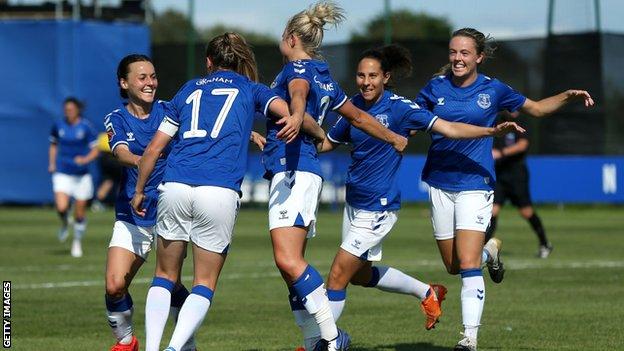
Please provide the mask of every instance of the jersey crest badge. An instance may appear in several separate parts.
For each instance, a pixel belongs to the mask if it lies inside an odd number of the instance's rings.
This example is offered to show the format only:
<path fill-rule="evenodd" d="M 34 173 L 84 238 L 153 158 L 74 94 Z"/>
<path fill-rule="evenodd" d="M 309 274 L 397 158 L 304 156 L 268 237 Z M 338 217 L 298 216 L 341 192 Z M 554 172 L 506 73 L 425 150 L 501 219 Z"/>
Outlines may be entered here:
<path fill-rule="evenodd" d="M 491 106 L 490 95 L 488 94 L 479 94 L 478 97 L 477 103 L 479 107 L 483 108 L 481 109 L 486 109 L 490 107 Z"/>
<path fill-rule="evenodd" d="M 379 122 L 381 124 L 385 127 L 388 128 L 389 125 L 388 116 L 384 114 L 378 114 L 380 115 L 376 115 L 375 117 Z"/>

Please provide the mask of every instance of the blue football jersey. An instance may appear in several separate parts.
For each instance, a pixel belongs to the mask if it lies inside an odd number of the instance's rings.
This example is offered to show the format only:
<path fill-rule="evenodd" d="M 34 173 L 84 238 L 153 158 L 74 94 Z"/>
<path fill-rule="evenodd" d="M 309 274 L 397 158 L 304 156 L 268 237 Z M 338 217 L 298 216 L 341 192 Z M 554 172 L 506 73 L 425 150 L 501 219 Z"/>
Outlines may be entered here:
<path fill-rule="evenodd" d="M 83 175 L 88 173 L 88 165 L 79 165 L 74 162 L 75 156 L 86 156 L 97 144 L 97 134 L 90 123 L 87 120 L 80 118 L 76 124 L 69 124 L 65 118 L 55 122 L 51 129 L 49 138 L 50 142 L 57 145 L 56 168 L 56 172 L 72 175 Z"/>
<path fill-rule="evenodd" d="M 130 114 L 127 109 L 125 104 L 104 117 L 104 123 L 112 152 L 120 145 L 126 145 L 133 154 L 141 156 L 156 132 L 165 115 L 165 107 L 167 103 L 163 101 L 157 101 L 152 104 L 152 109 L 148 117 L 144 119 L 140 119 Z M 115 205 L 116 219 L 140 226 L 146 227 L 155 225 L 157 216 L 158 186 L 163 178 L 166 161 L 166 156 L 169 152 L 170 146 L 163 153 L 163 157 L 159 158 L 152 173 L 148 179 L 144 190 L 145 198 L 143 205 L 146 210 L 145 218 L 135 214 L 130 205 L 130 201 L 134 195 L 138 174 L 138 168 L 123 167 L 120 186 Z"/>
<path fill-rule="evenodd" d="M 306 111 L 321 125 L 328 111 L 340 108 L 348 98 L 330 74 L 327 62 L 316 60 L 298 60 L 287 63 L 271 85 L 273 91 L 290 104 L 290 96 L 288 90 L 289 83 L 295 79 L 303 79 L 309 82 L 309 91 L 306 102 Z M 275 124 L 273 120 L 267 120 L 267 143 L 264 149 L 262 159 L 266 171 L 264 178 L 271 179 L 275 173 L 290 170 L 307 171 L 321 176 L 321 171 L 315 146 L 312 139 L 302 132 L 295 140 L 288 144 L 276 138 L 281 126 Z"/>
<path fill-rule="evenodd" d="M 402 157 L 391 145 L 375 138 L 354 127 L 342 117 L 329 132 L 328 139 L 335 143 L 349 143 L 353 145 L 351 153 L 352 161 L 349 167 L 346 183 L 346 200 L 349 205 L 355 208 L 373 211 L 399 210 L 401 199 L 397 176 Z M 394 94 L 389 91 L 385 91 L 381 99 L 367 109 L 364 100 L 359 94 L 352 98 L 354 105 L 374 116 L 383 125 L 398 134 L 408 137 L 411 130 L 429 131 L 437 118 L 429 111 L 421 108 L 410 100 Z"/>
<path fill-rule="evenodd" d="M 416 100 L 418 104 L 432 112 L 439 117 L 452 122 L 459 122 L 486 127 L 493 127 L 498 113 L 502 110 L 517 111 L 524 103 L 526 98 L 512 88 L 496 79 L 479 74 L 475 82 L 466 87 L 458 87 L 453 84 L 449 76 L 439 76 L 432 79 L 420 92 Z M 432 140 L 422 175 L 422 180 L 434 187 L 449 191 L 486 190 L 492 190 L 495 183 L 494 163 L 491 152 L 493 141 L 491 137 L 466 140 L 453 140 L 436 133 L 431 133 Z"/>
<path fill-rule="evenodd" d="M 239 191 L 246 169 L 249 140 L 255 113 L 259 112 L 266 115 L 270 102 L 277 97 L 267 86 L 251 81 L 247 78 L 232 71 L 218 71 L 205 77 L 187 82 L 174 97 L 159 130 L 171 135 L 176 141 L 168 158 L 164 181 L 177 182 L 196 186 L 205 185 L 224 187 Z"/>

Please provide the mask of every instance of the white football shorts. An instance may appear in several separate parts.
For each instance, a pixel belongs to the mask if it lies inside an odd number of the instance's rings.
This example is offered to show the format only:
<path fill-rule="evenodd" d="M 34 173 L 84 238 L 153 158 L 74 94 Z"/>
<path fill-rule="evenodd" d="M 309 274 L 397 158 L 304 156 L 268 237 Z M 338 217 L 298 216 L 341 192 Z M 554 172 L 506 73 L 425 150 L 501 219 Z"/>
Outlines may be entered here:
<path fill-rule="evenodd" d="M 154 237 L 154 226 L 146 227 L 139 226 L 123 221 L 116 220 L 114 224 L 112 237 L 108 247 L 121 247 L 137 255 L 146 260 L 148 255 L 151 250 Z"/>
<path fill-rule="evenodd" d="M 431 205 L 431 217 L 433 228 L 434 236 L 436 240 L 445 240 L 454 238 L 455 234 L 455 230 L 471 230 L 485 232 L 490 222 L 493 203 L 493 191 L 478 190 L 453 192 L 439 189 L 434 187 L 430 187 L 429 194 Z"/>
<path fill-rule="evenodd" d="M 298 226 L 299 227 L 308 227 L 308 232 L 307 237 L 311 239 L 315 234 L 316 213 L 322 188 L 322 178 L 315 174 L 309 172 L 299 171 L 287 171 L 275 174 L 271 180 L 270 185 L 269 210 L 269 229 Z"/>
<path fill-rule="evenodd" d="M 60 192 L 68 195 L 77 200 L 90 200 L 93 196 L 93 184 L 91 174 L 77 175 L 70 175 L 56 172 L 52 174 L 53 192 Z"/>
<path fill-rule="evenodd" d="M 354 208 L 347 204 L 345 204 L 343 219 L 342 238 L 342 243 L 340 247 L 344 250 L 363 260 L 370 261 L 380 261 L 382 257 L 382 243 L 398 219 L 398 211 L 370 211 Z"/>
<path fill-rule="evenodd" d="M 158 212 L 156 228 L 156 234 L 167 240 L 191 241 L 198 246 L 209 251 L 219 253 L 227 253 L 232 239 L 233 229 L 240 205 L 239 193 L 231 189 L 214 186 L 195 186 L 174 182 L 167 182 L 159 186 Z"/>

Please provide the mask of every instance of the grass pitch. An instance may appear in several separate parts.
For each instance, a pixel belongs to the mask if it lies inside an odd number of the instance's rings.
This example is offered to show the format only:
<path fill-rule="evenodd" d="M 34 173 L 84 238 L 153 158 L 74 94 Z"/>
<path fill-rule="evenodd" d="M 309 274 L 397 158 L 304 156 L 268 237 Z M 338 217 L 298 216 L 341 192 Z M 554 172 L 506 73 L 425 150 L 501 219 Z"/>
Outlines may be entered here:
<path fill-rule="evenodd" d="M 624 209 L 620 207 L 567 207 L 563 209 L 546 207 L 537 209 L 555 248 L 550 258 L 543 260 L 535 258 L 538 242 L 527 224 L 509 207 L 502 211 L 497 236 L 503 240 L 503 256 L 507 269 L 505 280 L 501 285 L 492 284 L 486 274 L 486 303 L 479 335 L 479 350 L 624 350 Z M 114 343 L 104 312 L 104 274 L 106 251 L 113 223 L 113 212 L 89 213 L 89 226 L 83 245 L 84 257 L 76 260 L 69 255 L 70 241 L 61 245 L 56 238 L 58 219 L 51 208 L 0 208 L 0 277 L 12 281 L 12 348 L 16 350 L 106 350 Z M 383 264 L 393 266 L 426 281 L 444 283 L 449 289 L 441 321 L 433 331 L 425 331 L 418 301 L 412 297 L 356 287 L 348 288 L 347 305 L 339 324 L 352 335 L 354 351 L 411 350 L 450 350 L 461 337 L 462 330 L 459 303 L 460 279 L 445 272 L 432 236 L 427 207 L 409 206 L 400 211 L 398 223 L 384 245 Z M 273 263 L 265 210 L 243 209 L 239 216 L 233 244 L 209 313 L 197 335 L 200 350 L 293 350 L 302 343 L 288 306 L 286 289 Z M 341 212 L 320 211 L 317 237 L 309 243 L 307 257 L 323 274 L 327 273 L 340 240 Z M 135 304 L 135 329 L 142 346 L 144 342 L 144 302 L 153 271 L 154 257 L 150 257 L 137 276 L 130 290 Z M 184 269 L 184 283 L 190 288 L 192 263 L 188 260 Z M 171 333 L 169 326 L 163 339 L 163 349 Z"/>

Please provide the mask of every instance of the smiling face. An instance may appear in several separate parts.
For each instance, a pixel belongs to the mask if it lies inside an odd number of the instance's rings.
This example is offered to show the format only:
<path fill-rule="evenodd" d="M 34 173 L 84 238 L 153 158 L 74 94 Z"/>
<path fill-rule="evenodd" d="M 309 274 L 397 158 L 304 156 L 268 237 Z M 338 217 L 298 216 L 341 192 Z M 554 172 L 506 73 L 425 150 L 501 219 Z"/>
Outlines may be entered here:
<path fill-rule="evenodd" d="M 356 83 L 367 105 L 374 104 L 383 94 L 385 85 L 388 81 L 390 77 L 390 72 L 383 72 L 380 62 L 377 59 L 365 57 L 359 62 L 356 75 Z"/>
<path fill-rule="evenodd" d="M 484 57 L 483 53 L 478 53 L 476 43 L 474 39 L 464 36 L 454 36 L 449 43 L 449 60 L 454 77 L 464 80 L 469 80 L 476 78 L 478 65 L 482 62 Z"/>
<path fill-rule="evenodd" d="M 120 87 L 126 91 L 130 100 L 140 104 L 150 104 L 154 101 L 158 84 L 158 82 L 153 64 L 147 61 L 132 62 L 128 67 L 128 72 L 126 78 L 120 78 Z"/>

